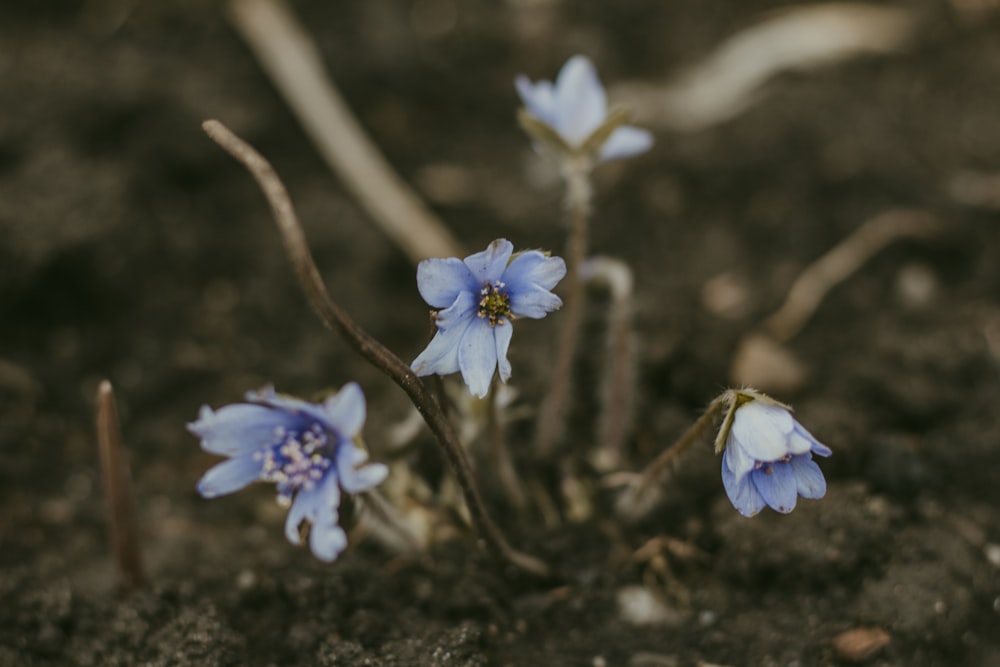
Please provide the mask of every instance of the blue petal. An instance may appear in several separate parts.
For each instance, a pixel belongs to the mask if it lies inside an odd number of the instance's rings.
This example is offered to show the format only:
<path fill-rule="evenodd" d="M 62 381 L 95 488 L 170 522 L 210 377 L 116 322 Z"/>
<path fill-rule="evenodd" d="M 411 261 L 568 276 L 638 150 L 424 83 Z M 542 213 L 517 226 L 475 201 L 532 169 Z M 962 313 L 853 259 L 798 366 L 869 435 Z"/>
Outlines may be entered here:
<path fill-rule="evenodd" d="M 761 511 L 765 505 L 765 501 L 752 482 L 749 474 L 737 476 L 728 468 L 724 462 L 722 466 L 722 478 L 725 490 L 732 504 L 743 516 L 750 517 L 755 515 Z"/>
<path fill-rule="evenodd" d="M 782 513 L 789 513 L 794 509 L 797 499 L 797 485 L 795 473 L 789 463 L 778 462 L 768 464 L 751 472 L 749 476 L 767 505 Z"/>
<path fill-rule="evenodd" d="M 466 257 L 464 262 L 468 269 L 472 272 L 477 288 L 500 279 L 513 252 L 513 245 L 507 239 L 496 239 L 483 251 Z"/>
<path fill-rule="evenodd" d="M 197 487 L 198 492 L 205 498 L 214 498 L 240 490 L 260 478 L 262 466 L 260 461 L 254 460 L 253 455 L 244 455 L 220 463 L 209 470 L 199 481 Z"/>
<path fill-rule="evenodd" d="M 500 377 L 504 382 L 508 381 L 511 376 L 512 370 L 507 355 L 510 343 L 512 337 L 513 327 L 509 320 L 494 327 L 495 343 L 496 352 Z"/>
<path fill-rule="evenodd" d="M 555 83 L 555 96 L 557 129 L 566 141 L 572 145 L 579 145 L 605 120 L 607 107 L 605 91 L 590 60 L 583 56 L 578 55 L 571 58 L 562 68 Z"/>
<path fill-rule="evenodd" d="M 299 526 L 304 521 L 309 521 L 312 525 L 325 519 L 328 523 L 332 515 L 336 521 L 340 498 L 340 493 L 336 473 L 328 473 L 318 484 L 309 489 L 301 489 L 296 495 L 286 518 L 285 527 L 286 538 L 293 544 L 300 544 Z"/>
<path fill-rule="evenodd" d="M 418 290 L 424 300 L 434 308 L 447 308 L 454 303 L 460 292 L 467 290 L 477 291 L 482 285 L 477 285 L 467 266 L 459 258 L 448 258 L 446 259 L 427 259 L 420 262 L 417 269 L 417 284 Z"/>
<path fill-rule="evenodd" d="M 326 416 L 330 423 L 342 437 L 349 439 L 355 437 L 360 431 L 366 419 L 366 405 L 363 393 L 359 385 L 353 382 L 347 384 L 336 394 L 325 401 L 324 406 Z"/>
<path fill-rule="evenodd" d="M 460 344 L 458 355 L 459 366 L 464 380 L 471 394 L 479 398 L 483 398 L 487 395 L 494 371 L 497 365 L 497 354 L 493 328 L 485 319 L 476 318 L 472 321 L 466 330 Z"/>
<path fill-rule="evenodd" d="M 276 434 L 278 429 L 293 429 L 301 426 L 304 420 L 299 416 L 287 413 L 264 406 L 240 403 L 225 406 L 214 412 L 207 406 L 202 407 L 197 421 L 188 424 L 188 429 L 200 438 L 202 448 L 208 452 L 229 456 L 239 456 L 275 444 L 279 438 Z"/>
<path fill-rule="evenodd" d="M 437 314 L 438 331 L 430 343 L 411 364 L 411 368 L 419 377 L 432 374 L 445 375 L 459 371 L 459 360 L 458 355 L 461 342 L 467 328 L 475 318 L 475 298 L 470 292 L 462 292 L 451 307 Z"/>
<path fill-rule="evenodd" d="M 796 420 L 794 423 L 794 433 L 796 437 L 801 437 L 809 443 L 809 447 L 802 452 L 809 451 L 820 456 L 827 457 L 832 454 L 832 450 L 828 447 L 820 442 Z"/>
<path fill-rule="evenodd" d="M 312 552 L 317 558 L 326 562 L 333 562 L 347 546 L 347 536 L 343 529 L 337 524 L 320 524 L 313 525 L 310 531 L 310 547 Z"/>
<path fill-rule="evenodd" d="M 559 309 L 562 305 L 561 299 L 551 292 L 540 287 L 523 287 L 515 291 L 509 291 L 511 312 L 518 317 L 524 317 L 534 319 L 544 318 L 548 313 Z"/>
<path fill-rule="evenodd" d="M 353 445 L 353 443 L 345 442 L 338 448 L 336 465 L 340 483 L 343 489 L 350 493 L 357 493 L 369 490 L 380 484 L 388 474 L 388 469 L 385 465 L 376 463 L 369 463 L 365 465 L 368 459 L 367 453 Z"/>
<path fill-rule="evenodd" d="M 537 250 L 529 250 L 521 253 L 510 262 L 501 278 L 506 284 L 509 293 L 517 291 L 532 286 L 537 286 L 546 290 L 551 290 L 566 274 L 566 265 L 563 259 L 559 257 L 550 257 Z"/>
<path fill-rule="evenodd" d="M 792 457 L 789 464 L 794 472 L 798 494 L 805 498 L 814 499 L 822 498 L 826 492 L 826 481 L 820 468 L 812 459 L 810 453 Z"/>
<path fill-rule="evenodd" d="M 602 147 L 600 153 L 600 161 L 607 161 L 625 158 L 640 154 L 650 149 L 654 142 L 652 134 L 646 130 L 631 126 L 625 126 L 615 129 Z"/>
<path fill-rule="evenodd" d="M 323 427 L 328 429 L 332 426 L 328 422 L 326 413 L 322 405 L 311 403 L 293 396 L 276 393 L 272 387 L 268 386 L 261 390 L 247 392 L 246 396 L 248 400 L 268 406 L 277 412 L 281 412 L 298 418 L 297 427 L 301 429 L 311 427 L 314 422 L 319 422 Z"/>

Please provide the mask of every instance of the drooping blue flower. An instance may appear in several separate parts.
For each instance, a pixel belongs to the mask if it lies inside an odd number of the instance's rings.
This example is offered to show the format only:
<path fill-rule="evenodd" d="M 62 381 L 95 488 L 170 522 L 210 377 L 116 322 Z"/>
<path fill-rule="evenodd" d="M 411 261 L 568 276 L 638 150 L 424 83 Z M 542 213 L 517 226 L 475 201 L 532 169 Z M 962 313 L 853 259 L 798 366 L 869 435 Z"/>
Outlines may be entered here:
<path fill-rule="evenodd" d="M 203 450 L 231 458 L 209 469 L 196 486 L 203 497 L 212 498 L 235 492 L 255 481 L 276 483 L 279 503 L 290 508 L 285 525 L 286 538 L 294 544 L 301 544 L 300 526 L 303 521 L 310 523 L 309 539 L 311 550 L 316 557 L 327 562 L 333 561 L 347 546 L 346 534 L 339 524 L 340 490 L 356 493 L 371 489 L 383 481 L 388 471 L 385 465 L 367 462 L 367 453 L 355 445 L 366 416 L 365 400 L 359 385 L 350 383 L 320 405 L 277 394 L 270 386 L 259 392 L 248 392 L 245 403 L 227 405 L 215 411 L 204 405 L 197 420 L 187 428 L 200 439 Z"/>
<path fill-rule="evenodd" d="M 518 76 L 515 81 L 516 88 L 529 114 L 551 128 L 570 149 L 578 150 L 588 143 L 588 139 L 609 120 L 606 93 L 590 60 L 586 56 L 578 55 L 569 59 L 562 68 L 554 84 L 546 79 L 533 83 L 524 75 Z M 616 126 L 599 147 L 594 146 L 599 162 L 629 157 L 645 152 L 653 145 L 653 137 L 649 131 L 632 126 Z"/>
<path fill-rule="evenodd" d="M 787 407 L 754 392 L 742 391 L 729 428 L 722 460 L 722 478 L 727 495 L 736 509 L 745 516 L 754 516 L 766 505 L 779 512 L 788 513 L 794 509 L 798 496 L 813 499 L 823 498 L 826 491 L 826 481 L 812 454 L 827 457 L 833 452 L 814 438 L 792 415 Z"/>
<path fill-rule="evenodd" d="M 460 371 L 470 393 L 482 399 L 487 393 L 496 368 L 505 383 L 512 373 L 507 354 L 512 334 L 512 320 L 521 317 L 538 319 L 562 306 L 561 299 L 550 291 L 566 275 L 565 261 L 536 250 L 523 251 L 512 259 L 513 245 L 505 239 L 496 239 L 483 251 L 464 258 L 426 259 L 419 264 L 417 272 L 418 290 L 426 302 L 437 310 L 434 315 L 437 332 L 428 346 L 410 365 L 417 375 L 445 375 Z"/>

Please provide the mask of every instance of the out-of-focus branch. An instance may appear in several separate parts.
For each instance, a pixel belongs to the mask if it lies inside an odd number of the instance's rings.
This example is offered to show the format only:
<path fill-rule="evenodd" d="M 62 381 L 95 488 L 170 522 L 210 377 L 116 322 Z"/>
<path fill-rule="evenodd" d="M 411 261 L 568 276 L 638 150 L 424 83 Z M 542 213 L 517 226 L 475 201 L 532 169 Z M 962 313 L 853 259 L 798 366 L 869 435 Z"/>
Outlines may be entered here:
<path fill-rule="evenodd" d="M 319 52 L 309 35 L 281 0 L 231 0 L 228 6 L 233 23 L 294 113 L 326 162 L 371 217 L 394 242 L 416 263 L 425 258 L 463 256 L 459 245 L 440 220 L 431 213 L 416 194 L 400 178 L 367 136 L 325 71 Z"/>

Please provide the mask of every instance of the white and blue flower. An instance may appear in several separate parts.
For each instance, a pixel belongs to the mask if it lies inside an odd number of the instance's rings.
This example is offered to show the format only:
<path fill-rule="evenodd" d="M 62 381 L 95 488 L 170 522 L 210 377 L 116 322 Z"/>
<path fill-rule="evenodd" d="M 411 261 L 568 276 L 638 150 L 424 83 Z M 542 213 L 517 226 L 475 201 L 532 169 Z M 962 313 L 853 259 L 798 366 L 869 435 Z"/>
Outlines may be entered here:
<path fill-rule="evenodd" d="M 813 499 L 822 498 L 826 492 L 826 482 L 822 472 L 811 455 L 830 456 L 832 451 L 813 437 L 793 416 L 789 408 L 755 392 L 744 390 L 738 393 L 731 421 L 727 419 L 729 433 L 720 433 L 726 438 L 722 460 L 722 479 L 727 495 L 736 509 L 745 516 L 754 516 L 766 505 L 781 513 L 788 513 L 794 509 L 798 496 Z"/>
<path fill-rule="evenodd" d="M 410 366 L 417 375 L 446 375 L 460 371 L 470 393 L 479 398 L 486 397 L 496 368 L 505 383 L 510 377 L 511 369 L 507 354 L 512 335 L 512 320 L 522 317 L 537 319 L 561 307 L 563 301 L 550 291 L 567 274 L 564 260 L 536 250 L 525 251 L 512 258 L 514 246 L 505 239 L 496 239 L 483 251 L 464 258 L 426 259 L 419 264 L 417 272 L 418 290 L 426 302 L 438 311 L 433 314 L 437 332 L 428 346 Z"/>
<path fill-rule="evenodd" d="M 605 91 L 590 60 L 586 56 L 578 55 L 569 59 L 562 68 L 554 84 L 546 79 L 533 84 L 524 74 L 515 79 L 516 88 L 527 111 L 532 117 L 550 128 L 570 151 L 594 151 L 599 162 L 629 157 L 643 153 L 653 145 L 653 137 L 647 130 L 621 124 L 625 117 L 609 117 Z M 614 123 L 614 127 L 603 127 L 609 122 Z M 599 131 L 608 131 L 604 137 Z"/>
<path fill-rule="evenodd" d="M 227 405 L 215 411 L 206 406 L 201 409 L 198 420 L 188 425 L 188 429 L 200 438 L 203 450 L 230 458 L 210 469 L 196 486 L 203 497 L 212 498 L 235 492 L 256 481 L 276 483 L 279 503 L 290 508 L 285 527 L 286 537 L 294 544 L 301 544 L 300 526 L 304 521 L 310 523 L 309 540 L 311 550 L 316 557 L 327 562 L 333 561 L 347 546 L 346 534 L 339 524 L 340 492 L 356 493 L 372 489 L 384 480 L 388 471 L 383 464 L 367 463 L 367 453 L 355 445 L 366 417 L 366 404 L 358 384 L 350 383 L 320 405 L 275 393 L 272 387 L 247 394 L 247 403 Z"/>

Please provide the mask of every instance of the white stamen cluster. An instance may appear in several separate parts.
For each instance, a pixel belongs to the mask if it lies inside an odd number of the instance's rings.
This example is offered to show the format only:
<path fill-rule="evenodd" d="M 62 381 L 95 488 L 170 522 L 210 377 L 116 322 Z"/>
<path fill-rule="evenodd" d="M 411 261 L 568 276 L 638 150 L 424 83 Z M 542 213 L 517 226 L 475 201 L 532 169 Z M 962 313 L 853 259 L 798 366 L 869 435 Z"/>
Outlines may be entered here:
<path fill-rule="evenodd" d="M 332 463 L 328 446 L 328 436 L 319 424 L 315 424 L 301 434 L 295 431 L 288 431 L 281 426 L 274 431 L 278 443 L 256 454 L 255 458 L 262 462 L 261 480 L 277 483 L 278 503 L 286 507 L 290 504 L 296 491 L 312 489 L 325 475 Z"/>

